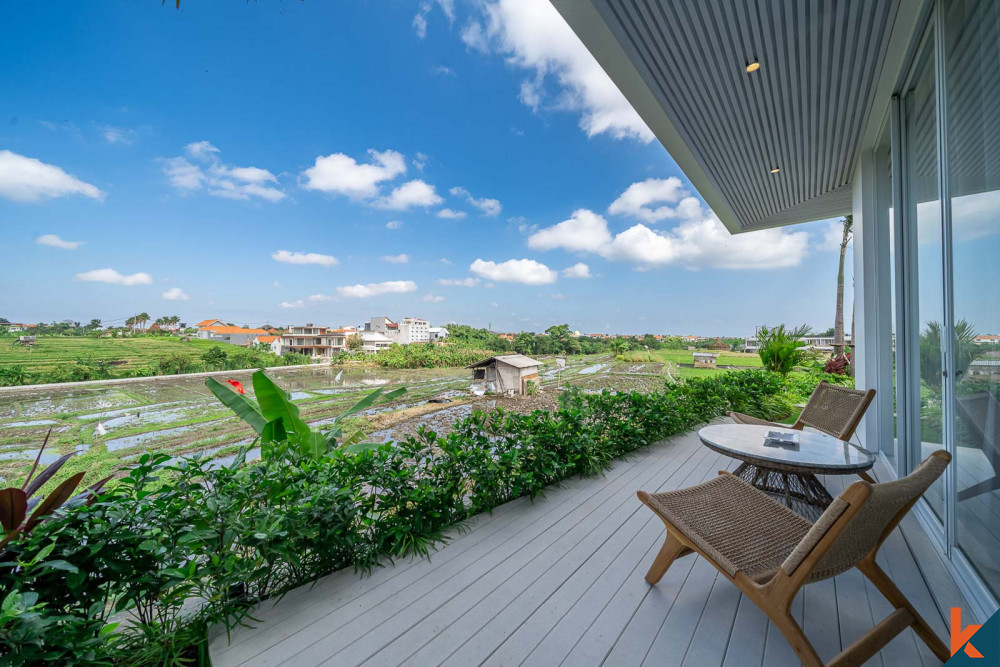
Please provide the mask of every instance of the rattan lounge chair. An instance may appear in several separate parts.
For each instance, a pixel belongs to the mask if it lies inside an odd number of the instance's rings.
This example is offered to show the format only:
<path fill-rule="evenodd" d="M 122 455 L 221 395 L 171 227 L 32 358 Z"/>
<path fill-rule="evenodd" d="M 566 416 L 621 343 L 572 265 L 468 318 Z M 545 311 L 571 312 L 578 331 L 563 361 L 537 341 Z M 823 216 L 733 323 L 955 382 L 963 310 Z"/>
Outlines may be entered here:
<path fill-rule="evenodd" d="M 771 426 L 801 430 L 807 426 L 844 441 L 850 440 L 876 393 L 875 389 L 861 390 L 852 389 L 820 381 L 795 423 L 790 425 L 773 422 L 732 411 L 726 413 L 735 423 Z M 858 475 L 872 484 L 876 481 L 865 472 Z"/>
<path fill-rule="evenodd" d="M 656 585 L 676 558 L 697 552 L 720 571 L 771 619 L 807 667 L 824 664 L 789 610 L 798 590 L 807 583 L 823 580 L 857 567 L 891 603 L 895 611 L 834 658 L 828 665 L 861 665 L 910 625 L 941 661 L 950 659 L 950 651 L 875 561 L 880 546 L 928 487 L 940 476 L 952 457 L 944 450 L 933 453 L 905 478 L 879 484 L 857 481 L 848 487 L 814 524 L 728 472 L 692 488 L 653 494 L 639 490 L 638 497 L 665 523 L 668 536 L 646 576 L 646 582 Z"/>

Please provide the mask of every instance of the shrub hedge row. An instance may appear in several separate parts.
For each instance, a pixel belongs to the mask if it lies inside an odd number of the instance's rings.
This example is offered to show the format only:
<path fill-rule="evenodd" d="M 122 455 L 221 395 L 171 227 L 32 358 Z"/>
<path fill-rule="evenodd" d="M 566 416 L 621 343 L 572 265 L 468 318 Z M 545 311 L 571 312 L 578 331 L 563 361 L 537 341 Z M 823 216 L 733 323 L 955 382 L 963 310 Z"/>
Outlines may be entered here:
<path fill-rule="evenodd" d="M 16 663 L 171 664 L 204 652 L 206 629 L 210 624 L 251 622 L 252 604 L 351 565 L 364 572 L 398 555 L 426 554 L 450 526 L 520 496 L 537 496 L 548 486 L 575 475 L 599 475 L 613 460 L 665 437 L 684 432 L 731 409 L 771 417 L 786 387 L 781 377 L 754 369 L 671 385 L 656 393 L 565 393 L 555 411 L 473 413 L 444 437 L 425 430 L 402 441 L 359 453 L 336 452 L 317 463 L 288 457 L 217 467 L 192 457 L 173 462 L 164 455 L 146 454 L 92 504 L 73 508 L 45 523 L 0 555 L 0 589 L 6 592 L 0 619 L 0 659 Z M 109 621 L 125 612 L 128 619 L 116 628 Z"/>

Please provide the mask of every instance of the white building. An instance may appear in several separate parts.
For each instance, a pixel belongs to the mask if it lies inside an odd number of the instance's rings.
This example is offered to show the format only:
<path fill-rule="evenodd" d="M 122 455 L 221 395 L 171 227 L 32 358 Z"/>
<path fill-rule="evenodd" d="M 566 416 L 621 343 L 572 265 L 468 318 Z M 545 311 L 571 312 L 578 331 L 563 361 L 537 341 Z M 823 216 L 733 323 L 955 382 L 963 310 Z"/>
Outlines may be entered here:
<path fill-rule="evenodd" d="M 804 343 L 803 349 L 812 350 L 814 349 L 825 352 L 832 352 L 834 348 L 834 344 L 835 340 L 833 336 L 805 336 L 797 339 Z M 758 351 L 760 347 L 758 337 L 747 337 L 745 340 L 745 351 L 753 353 Z M 845 345 L 849 347 L 852 345 L 852 335 L 844 333 Z"/>
<path fill-rule="evenodd" d="M 362 351 L 366 353 L 374 353 L 387 348 L 394 344 L 393 340 L 387 336 L 377 331 L 362 331 L 357 333 L 361 338 L 362 342 Z"/>
<path fill-rule="evenodd" d="M 429 341 L 432 342 L 442 342 L 448 337 L 448 330 L 443 327 L 431 327 L 428 329 Z"/>
<path fill-rule="evenodd" d="M 305 325 L 295 325 L 287 327 L 285 333 L 281 335 L 281 345 L 282 353 L 295 353 L 308 355 L 315 359 L 329 359 L 337 355 L 346 348 L 347 336 L 353 334 L 353 330 L 341 329 L 335 329 L 310 323 Z"/>
<path fill-rule="evenodd" d="M 398 329 L 398 337 L 396 342 L 400 344 L 425 343 L 430 341 L 429 330 L 429 322 L 419 318 L 406 317 L 400 323 Z"/>

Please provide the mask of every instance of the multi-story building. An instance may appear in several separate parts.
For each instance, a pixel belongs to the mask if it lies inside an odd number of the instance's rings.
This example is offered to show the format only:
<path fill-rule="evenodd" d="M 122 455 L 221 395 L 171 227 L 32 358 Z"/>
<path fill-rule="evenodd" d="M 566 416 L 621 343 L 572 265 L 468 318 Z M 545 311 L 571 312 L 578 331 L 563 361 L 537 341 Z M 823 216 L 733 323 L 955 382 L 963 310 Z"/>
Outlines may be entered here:
<path fill-rule="evenodd" d="M 430 342 L 429 325 L 429 321 L 418 318 L 406 317 L 399 324 L 397 338 L 395 342 L 402 344 L 423 343 Z"/>
<path fill-rule="evenodd" d="M 251 344 L 256 337 L 260 335 L 267 335 L 268 331 L 261 329 L 222 325 L 199 327 L 198 337 L 203 339 L 216 341 L 230 344 L 247 346 Z"/>
<path fill-rule="evenodd" d="M 442 342 L 448 337 L 448 330 L 443 327 L 429 327 L 428 332 L 430 342 Z"/>
<path fill-rule="evenodd" d="M 307 355 L 317 359 L 329 359 L 338 354 L 347 347 L 347 337 L 354 334 L 353 330 L 341 329 L 334 329 L 309 323 L 301 326 L 297 325 L 289 326 L 281 336 L 281 349 L 283 354 L 292 352 Z"/>

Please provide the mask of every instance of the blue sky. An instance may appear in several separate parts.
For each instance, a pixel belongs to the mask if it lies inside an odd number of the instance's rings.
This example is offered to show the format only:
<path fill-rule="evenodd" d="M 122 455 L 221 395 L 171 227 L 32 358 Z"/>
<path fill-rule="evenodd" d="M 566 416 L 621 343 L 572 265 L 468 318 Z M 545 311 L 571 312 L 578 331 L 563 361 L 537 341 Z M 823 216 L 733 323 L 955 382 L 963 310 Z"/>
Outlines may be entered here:
<path fill-rule="evenodd" d="M 837 257 L 828 221 L 731 238 L 554 10 L 537 0 L 489 0 L 485 2 L 182 2 L 181 10 L 149 2 L 13 3 L 0 26 L 0 243 L 6 248 L 1 315 L 11 320 L 102 319 L 109 323 L 139 312 L 180 315 L 185 322 L 217 317 L 237 322 L 355 324 L 375 314 L 424 316 L 436 324 L 455 321 L 507 330 L 539 330 L 561 321 L 586 331 L 743 335 L 762 322 L 809 323 L 821 329 L 832 325 Z"/>

